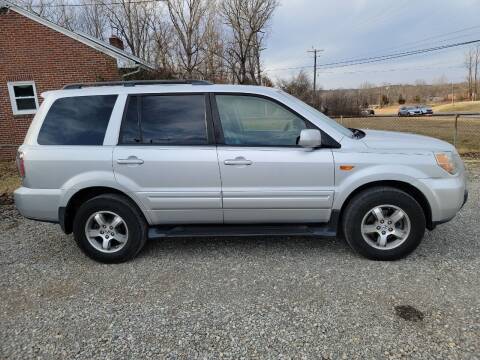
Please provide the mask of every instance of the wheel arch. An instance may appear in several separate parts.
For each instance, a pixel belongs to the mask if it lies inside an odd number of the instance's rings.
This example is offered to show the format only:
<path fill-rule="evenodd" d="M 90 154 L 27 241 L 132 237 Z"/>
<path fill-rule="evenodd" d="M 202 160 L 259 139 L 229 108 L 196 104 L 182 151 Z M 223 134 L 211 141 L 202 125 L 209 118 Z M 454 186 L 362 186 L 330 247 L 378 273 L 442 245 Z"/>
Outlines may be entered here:
<path fill-rule="evenodd" d="M 432 221 L 432 210 L 427 198 L 421 190 L 414 186 L 406 182 L 395 180 L 383 180 L 377 181 L 370 182 L 363 184 L 352 191 L 347 197 L 343 203 L 339 212 L 338 225 L 342 224 L 343 219 L 342 219 L 344 211 L 353 198 L 355 196 L 361 192 L 370 188 L 381 186 L 387 186 L 401 190 L 405 192 L 411 196 L 419 203 L 422 208 L 425 215 L 426 222 L 428 230 L 433 230 L 435 226 Z"/>
<path fill-rule="evenodd" d="M 105 194 L 115 194 L 120 195 L 130 200 L 132 204 L 136 207 L 145 218 L 146 222 L 149 223 L 148 219 L 142 208 L 136 200 L 121 190 L 112 187 L 102 186 L 97 186 L 93 187 L 88 187 L 80 189 L 72 195 L 65 206 L 59 208 L 59 222 L 62 229 L 67 235 L 73 232 L 73 222 L 78 208 L 85 202 L 97 196 Z"/>

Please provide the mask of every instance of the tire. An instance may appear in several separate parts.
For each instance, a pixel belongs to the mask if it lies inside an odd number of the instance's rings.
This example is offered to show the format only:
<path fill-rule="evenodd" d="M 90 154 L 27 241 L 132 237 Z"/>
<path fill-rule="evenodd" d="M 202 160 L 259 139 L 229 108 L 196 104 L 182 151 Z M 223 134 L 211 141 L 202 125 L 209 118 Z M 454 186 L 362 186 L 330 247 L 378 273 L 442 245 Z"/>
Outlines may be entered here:
<path fill-rule="evenodd" d="M 396 260 L 404 257 L 411 253 L 419 244 L 424 236 L 426 225 L 426 220 L 424 212 L 421 206 L 412 196 L 401 190 L 391 187 L 375 187 L 363 191 L 356 195 L 348 204 L 343 215 L 342 228 L 346 241 L 357 252 L 367 258 L 374 260 Z"/>
<path fill-rule="evenodd" d="M 135 257 L 143 247 L 147 238 L 147 224 L 143 216 L 134 203 L 126 197 L 115 194 L 103 194 L 87 201 L 80 206 L 75 216 L 73 226 L 73 231 L 75 240 L 82 251 L 92 259 L 104 263 L 118 263 L 127 261 Z M 92 236 L 87 236 L 87 229 Z"/>

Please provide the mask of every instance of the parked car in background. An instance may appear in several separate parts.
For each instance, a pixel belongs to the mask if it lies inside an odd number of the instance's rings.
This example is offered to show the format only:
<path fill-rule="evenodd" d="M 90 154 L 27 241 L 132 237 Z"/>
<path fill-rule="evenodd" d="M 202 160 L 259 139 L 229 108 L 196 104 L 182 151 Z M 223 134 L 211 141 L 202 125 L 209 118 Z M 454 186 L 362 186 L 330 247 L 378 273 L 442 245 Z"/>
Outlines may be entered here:
<path fill-rule="evenodd" d="M 403 106 L 399 108 L 398 112 L 398 116 L 420 116 L 422 115 L 422 111 L 420 108 L 413 106 Z"/>
<path fill-rule="evenodd" d="M 420 105 L 419 107 L 420 111 L 421 109 L 422 115 L 433 115 L 433 111 L 432 108 L 424 105 Z"/>
<path fill-rule="evenodd" d="M 273 88 L 251 86 L 215 85 L 201 81 L 139 82 L 72 85 L 61 90 L 44 93 L 44 99 L 18 152 L 17 163 L 23 185 L 14 192 L 15 202 L 21 214 L 30 219 L 59 223 L 64 232 L 73 233 L 78 246 L 91 258 L 103 262 L 121 262 L 133 258 L 150 238 L 197 236 L 240 236 L 263 235 L 343 236 L 353 249 L 370 259 L 393 260 L 406 256 L 417 247 L 427 230 L 453 218 L 467 199 L 465 168 L 454 146 L 444 141 L 424 136 L 387 131 L 348 129 L 289 94 Z"/>
<path fill-rule="evenodd" d="M 373 109 L 365 108 L 363 109 L 361 109 L 360 114 L 362 116 L 371 116 L 375 115 L 375 111 Z"/>

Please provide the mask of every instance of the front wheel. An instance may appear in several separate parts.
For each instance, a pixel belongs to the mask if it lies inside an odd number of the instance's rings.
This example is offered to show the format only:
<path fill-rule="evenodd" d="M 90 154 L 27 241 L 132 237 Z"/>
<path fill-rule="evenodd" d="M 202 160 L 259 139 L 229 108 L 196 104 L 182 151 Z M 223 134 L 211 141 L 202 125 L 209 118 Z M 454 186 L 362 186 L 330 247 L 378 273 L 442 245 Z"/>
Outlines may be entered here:
<path fill-rule="evenodd" d="M 426 221 L 423 209 L 415 199 L 404 191 L 390 187 L 375 187 L 361 192 L 350 201 L 345 211 L 342 224 L 346 240 L 352 248 L 367 258 L 377 260 L 394 260 L 402 258 L 408 255 L 418 246 L 422 239 L 426 228 Z"/>

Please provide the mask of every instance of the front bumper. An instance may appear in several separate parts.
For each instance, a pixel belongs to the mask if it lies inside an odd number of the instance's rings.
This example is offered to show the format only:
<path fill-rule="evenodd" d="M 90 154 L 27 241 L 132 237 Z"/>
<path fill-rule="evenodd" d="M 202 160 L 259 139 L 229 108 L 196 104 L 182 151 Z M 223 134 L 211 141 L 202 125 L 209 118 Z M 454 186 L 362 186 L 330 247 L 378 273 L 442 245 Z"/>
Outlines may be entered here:
<path fill-rule="evenodd" d="M 468 197 L 468 192 L 466 188 L 466 181 L 465 176 L 463 173 L 456 176 L 441 178 L 420 179 L 425 194 L 430 205 L 432 216 L 432 223 L 437 224 L 446 222 L 452 219 L 464 205 Z"/>

